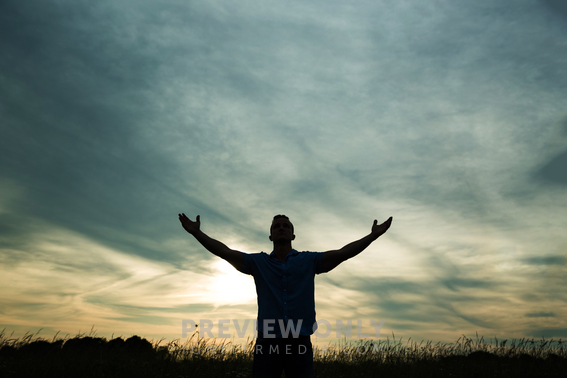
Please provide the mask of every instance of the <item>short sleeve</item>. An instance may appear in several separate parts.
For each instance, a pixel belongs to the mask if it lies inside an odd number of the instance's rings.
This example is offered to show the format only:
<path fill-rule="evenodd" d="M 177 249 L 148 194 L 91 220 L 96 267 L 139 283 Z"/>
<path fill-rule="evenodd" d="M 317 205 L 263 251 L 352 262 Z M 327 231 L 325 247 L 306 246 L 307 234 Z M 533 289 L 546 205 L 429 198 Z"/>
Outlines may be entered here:
<path fill-rule="evenodd" d="M 315 274 L 319 274 L 324 273 L 326 272 L 323 270 L 323 265 L 322 263 L 324 252 L 315 252 L 314 265 L 315 270 Z"/>
<path fill-rule="evenodd" d="M 243 263 L 241 269 L 239 269 L 239 271 L 245 274 L 251 275 L 252 273 L 252 266 L 253 264 L 251 255 L 247 253 L 242 253 L 243 257 Z"/>

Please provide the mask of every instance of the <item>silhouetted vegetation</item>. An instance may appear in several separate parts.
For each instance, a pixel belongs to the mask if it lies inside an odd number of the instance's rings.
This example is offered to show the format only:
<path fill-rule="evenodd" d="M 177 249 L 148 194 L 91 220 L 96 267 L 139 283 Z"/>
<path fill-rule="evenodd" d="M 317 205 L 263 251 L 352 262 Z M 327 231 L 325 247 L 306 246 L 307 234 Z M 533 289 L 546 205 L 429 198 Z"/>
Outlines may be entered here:
<path fill-rule="evenodd" d="M 225 339 L 203 339 L 196 333 L 183 344 L 178 339 L 161 346 L 162 341 L 152 342 L 136 336 L 108 340 L 94 335 L 79 335 L 73 338 L 55 338 L 49 341 L 34 335 L 27 335 L 20 339 L 8 338 L 3 331 L 0 335 L 0 377 L 206 377 L 251 377 L 253 340 L 249 340 L 244 344 L 235 344 Z M 404 342 L 394 339 L 342 342 L 321 348 L 315 348 L 315 377 L 539 377 L 563 377 L 567 368 L 567 352 L 562 341 L 523 339 L 485 342 L 483 338 L 472 339 L 462 336 L 456 343 Z"/>

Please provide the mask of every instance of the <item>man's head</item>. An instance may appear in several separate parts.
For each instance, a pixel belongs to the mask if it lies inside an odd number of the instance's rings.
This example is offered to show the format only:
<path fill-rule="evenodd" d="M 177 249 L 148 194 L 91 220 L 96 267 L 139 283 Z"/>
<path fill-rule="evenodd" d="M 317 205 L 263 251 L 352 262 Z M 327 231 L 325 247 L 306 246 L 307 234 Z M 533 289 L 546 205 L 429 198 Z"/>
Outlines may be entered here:
<path fill-rule="evenodd" d="M 276 215 L 273 219 L 270 229 L 270 235 L 269 239 L 274 242 L 290 242 L 295 239 L 294 228 L 288 217 L 284 215 Z"/>

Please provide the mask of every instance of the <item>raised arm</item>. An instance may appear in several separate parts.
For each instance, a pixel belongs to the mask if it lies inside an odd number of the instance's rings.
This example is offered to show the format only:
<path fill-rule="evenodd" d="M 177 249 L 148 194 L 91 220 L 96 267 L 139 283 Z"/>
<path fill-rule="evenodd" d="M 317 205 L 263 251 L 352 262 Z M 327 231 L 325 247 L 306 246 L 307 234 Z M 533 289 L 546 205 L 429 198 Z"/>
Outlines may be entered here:
<path fill-rule="evenodd" d="M 388 230 L 392 222 L 392 216 L 386 221 L 378 226 L 377 220 L 374 220 L 370 234 L 358 240 L 348 244 L 342 248 L 338 250 L 329 251 L 324 253 L 322 261 L 323 269 L 326 272 L 330 271 L 344 261 L 357 255 L 369 246 L 374 241 Z"/>
<path fill-rule="evenodd" d="M 233 250 L 228 247 L 224 244 L 208 236 L 200 230 L 200 216 L 197 214 L 196 221 L 192 221 L 183 213 L 179 215 L 178 213 L 180 222 L 185 230 L 192 235 L 210 252 L 217 256 L 222 258 L 227 261 L 238 270 L 242 269 L 243 261 L 243 253 L 239 251 Z"/>

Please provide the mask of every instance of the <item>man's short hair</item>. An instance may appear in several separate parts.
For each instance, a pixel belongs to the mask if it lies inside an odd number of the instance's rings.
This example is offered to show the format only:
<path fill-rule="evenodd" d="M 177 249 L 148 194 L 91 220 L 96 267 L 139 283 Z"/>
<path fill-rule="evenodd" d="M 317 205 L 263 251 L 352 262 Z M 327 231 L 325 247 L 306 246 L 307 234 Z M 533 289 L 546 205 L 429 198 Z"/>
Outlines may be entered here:
<path fill-rule="evenodd" d="M 294 231 L 294 227 L 293 225 L 287 216 L 282 214 L 278 214 L 273 217 L 272 224 L 270 227 L 270 235 L 272 231 L 272 226 L 274 221 L 277 219 L 283 218 L 287 220 L 288 220 L 291 225 L 292 234 Z"/>

